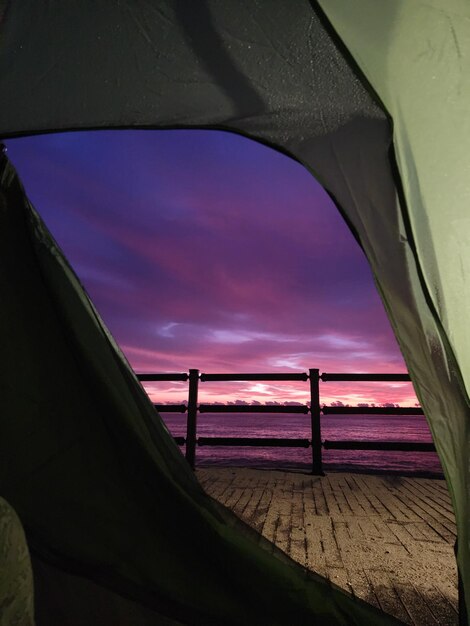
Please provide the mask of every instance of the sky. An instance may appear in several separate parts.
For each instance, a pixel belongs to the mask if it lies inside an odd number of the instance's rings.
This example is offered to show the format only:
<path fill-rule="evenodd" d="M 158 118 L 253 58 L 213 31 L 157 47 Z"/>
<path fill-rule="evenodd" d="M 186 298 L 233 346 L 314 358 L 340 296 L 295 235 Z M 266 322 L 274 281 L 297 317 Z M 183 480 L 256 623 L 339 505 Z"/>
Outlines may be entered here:
<path fill-rule="evenodd" d="M 51 134 L 7 141 L 8 154 L 18 171 L 29 196 L 73 266 L 111 332 L 136 372 L 182 372 L 194 367 L 204 372 L 294 372 L 317 368 L 322 372 L 373 372 L 398 373 L 407 371 L 364 255 L 329 196 L 303 166 L 272 149 L 234 134 L 218 131 L 125 131 L 120 130 Z M 203 383 L 199 400 L 209 402 L 304 402 L 308 397 L 308 383 Z M 321 383 L 321 403 L 392 403 L 413 407 L 417 401 L 411 383 L 329 383 Z M 187 383 L 160 383 L 147 386 L 154 401 L 179 402 L 187 398 Z"/>

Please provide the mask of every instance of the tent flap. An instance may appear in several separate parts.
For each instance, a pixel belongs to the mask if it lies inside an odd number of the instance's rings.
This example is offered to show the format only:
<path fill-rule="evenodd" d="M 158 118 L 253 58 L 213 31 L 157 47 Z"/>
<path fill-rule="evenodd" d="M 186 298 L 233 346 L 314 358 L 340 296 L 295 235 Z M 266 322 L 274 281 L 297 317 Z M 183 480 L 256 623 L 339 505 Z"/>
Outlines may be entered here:
<path fill-rule="evenodd" d="M 11 503 L 24 525 L 30 549 L 36 561 L 36 577 L 42 571 L 52 583 L 62 570 L 61 587 L 84 594 L 109 590 L 155 612 L 154 624 L 160 615 L 187 624 L 279 624 L 307 623 L 313 619 L 322 624 L 362 624 L 372 619 L 379 624 L 397 623 L 371 606 L 353 598 L 324 579 L 305 570 L 204 493 L 127 362 L 117 348 L 76 277 L 27 198 L 11 165 L 3 154 L 0 164 L 0 247 L 2 254 L 0 327 L 2 331 L 2 354 L 0 439 L 2 447 L 0 493 Z M 94 589 L 66 579 L 68 575 L 85 577 L 98 586 Z M 50 613 L 54 614 L 54 596 L 49 589 Z M 44 582 L 37 587 L 47 593 Z"/>
<path fill-rule="evenodd" d="M 468 155 L 470 144 L 470 88 L 465 69 L 470 58 L 470 10 L 467 4 L 457 0 L 442 2 L 398 2 L 385 7 L 370 0 L 361 0 L 352 4 L 342 0 L 320 2 L 332 24 L 393 118 L 393 141 L 397 164 L 397 189 L 402 193 L 398 217 L 402 243 L 396 242 L 395 249 L 390 251 L 389 265 L 398 267 L 398 258 L 402 258 L 409 286 L 409 295 L 401 305 L 395 296 L 394 285 L 381 280 L 386 271 L 373 267 L 380 284 L 384 300 L 412 378 L 416 392 L 425 412 L 446 476 L 456 516 L 458 533 L 458 563 L 466 594 L 466 604 L 470 607 L 470 404 L 468 394 L 470 387 L 470 337 L 467 313 L 470 309 L 470 186 L 468 174 Z M 378 227 L 376 242 L 381 246 L 390 234 Z M 377 222 L 381 215 L 370 221 Z"/>

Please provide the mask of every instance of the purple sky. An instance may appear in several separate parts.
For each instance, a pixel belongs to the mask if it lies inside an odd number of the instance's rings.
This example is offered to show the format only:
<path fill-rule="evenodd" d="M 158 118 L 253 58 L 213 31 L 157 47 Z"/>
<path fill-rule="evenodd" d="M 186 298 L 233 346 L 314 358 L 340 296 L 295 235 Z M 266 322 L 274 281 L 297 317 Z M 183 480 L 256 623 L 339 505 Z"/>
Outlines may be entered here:
<path fill-rule="evenodd" d="M 7 141 L 9 156 L 18 170 L 29 195 L 79 275 L 93 301 L 136 371 L 187 371 L 191 366 L 207 372 L 303 371 L 314 366 L 322 371 L 401 372 L 407 371 L 363 255 L 334 205 L 316 181 L 302 166 L 271 149 L 233 134 L 211 131 L 96 131 L 31 137 Z M 417 401 L 410 384 L 330 383 L 321 385 L 322 402 L 395 402 L 411 406 Z M 308 385 L 220 384 L 205 388 L 201 400 L 305 401 Z M 186 385 L 160 383 L 153 396 L 161 401 L 180 401 L 186 397 Z"/>

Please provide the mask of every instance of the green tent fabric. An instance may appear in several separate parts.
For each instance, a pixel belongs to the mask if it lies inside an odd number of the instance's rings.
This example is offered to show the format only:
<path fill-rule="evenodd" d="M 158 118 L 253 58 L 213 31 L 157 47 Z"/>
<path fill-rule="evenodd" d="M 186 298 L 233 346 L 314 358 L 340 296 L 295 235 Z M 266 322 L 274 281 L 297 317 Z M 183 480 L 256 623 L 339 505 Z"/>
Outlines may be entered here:
<path fill-rule="evenodd" d="M 0 497 L 0 624 L 16 624 L 20 626 L 34 626 L 34 601 L 33 576 L 29 552 L 23 528 L 17 515 L 11 506 L 4 499 Z"/>
<path fill-rule="evenodd" d="M 353 3 L 342 0 L 330 0 L 321 3 L 331 22 L 393 118 L 393 137 L 397 163 L 403 186 L 403 197 L 400 207 L 402 226 L 402 242 L 396 244 L 407 258 L 408 276 L 414 302 L 418 305 L 413 312 L 413 327 L 408 320 L 412 311 L 399 307 L 392 284 L 382 292 L 419 398 L 427 416 L 448 482 L 456 515 L 459 541 L 458 562 L 466 590 L 467 606 L 470 606 L 470 423 L 470 335 L 468 314 L 470 310 L 470 186 L 469 167 L 470 129 L 470 82 L 467 76 L 467 68 L 470 61 L 470 6 L 463 1 L 397 2 L 384 6 L 371 0 L 359 0 Z M 416 335 L 413 328 L 418 322 L 424 331 Z M 386 237 L 377 232 L 377 242 Z M 371 216 L 371 223 L 381 217 Z"/>
<path fill-rule="evenodd" d="M 470 593 L 469 500 L 470 475 L 469 336 L 465 322 L 469 303 L 468 272 L 469 255 L 468 192 L 468 85 L 464 80 L 469 38 L 468 8 L 462 0 L 373 2 L 330 0 L 319 3 L 307 1 L 262 0 L 246 4 L 235 0 L 157 0 L 111 3 L 82 0 L 72 3 L 5 0 L 0 5 L 0 137 L 7 138 L 29 133 L 92 128 L 224 128 L 267 143 L 301 161 L 329 191 L 369 260 L 380 293 L 432 431 L 450 489 L 457 518 L 459 542 L 458 560 L 467 599 Z M 86 325 L 72 323 L 67 314 L 62 323 L 77 343 L 89 346 L 81 357 L 83 381 L 54 386 L 41 367 L 46 345 L 31 337 L 21 352 L 11 354 L 3 363 L 18 372 L 27 362 L 29 377 L 38 381 L 28 406 L 17 395 L 14 415 L 31 412 L 37 395 L 48 389 L 50 410 L 72 417 L 74 409 L 67 400 L 83 393 L 84 403 L 93 390 L 107 406 L 111 396 L 117 414 L 133 405 L 106 367 L 96 367 Z M 167 497 L 185 500 L 197 488 L 189 474 L 180 470 L 163 425 L 153 424 L 139 394 L 138 411 L 147 416 L 130 425 L 129 418 L 106 421 L 107 438 L 114 443 L 130 430 L 135 433 L 135 457 L 143 467 L 157 466 L 169 477 L 161 507 Z M 29 541 L 47 531 L 48 523 L 17 507 L 21 487 L 8 479 L 2 485 L 24 524 Z M 86 575 L 97 583 L 109 584 L 114 554 L 101 561 L 96 540 L 88 555 Z M 52 470 L 48 477 L 58 502 L 70 497 L 68 512 L 92 498 L 78 482 L 75 497 L 64 494 L 65 485 Z M 67 420 L 42 425 L 37 413 L 29 418 L 38 430 L 40 448 L 54 450 L 54 442 Z M 121 470 L 118 481 L 111 481 L 110 496 L 125 500 L 126 473 Z M 99 463 L 126 467 L 115 460 L 118 448 L 108 444 Z M 44 255 L 36 251 L 47 270 L 47 291 L 56 272 Z M 23 320 L 27 302 L 18 303 L 7 319 Z M 161 580 L 153 585 L 167 602 L 172 586 Z M 192 511 L 195 517 L 214 506 L 206 499 Z M 78 524 L 69 539 L 69 549 L 86 528 Z M 118 359 L 121 374 L 133 390 L 132 376 Z M 84 432 L 88 457 L 98 442 Z M 17 465 L 26 471 L 33 459 L 26 452 Z M 231 583 L 251 587 L 238 570 Z M 7 368 L 1 384 L 13 385 L 14 376 Z M 67 298 L 62 279 L 54 297 Z M 68 551 L 45 542 L 62 559 Z M 87 311 L 90 305 L 80 298 L 77 310 Z M 25 325 L 38 323 L 31 309 Z M 242 560 L 243 550 L 238 544 L 233 551 Z M 185 596 L 181 606 L 191 607 L 190 596 Z M 90 500 L 91 511 L 103 504 Z M 125 532 L 112 522 L 113 533 Z M 86 532 L 96 531 L 91 520 Z M 282 566 L 278 576 L 288 576 Z M 229 535 L 237 544 L 238 533 Z M 128 568 L 133 561 L 126 552 Z"/>
<path fill-rule="evenodd" d="M 90 579 L 99 586 L 93 590 L 72 582 L 71 589 L 93 602 L 100 585 L 154 612 L 144 616 L 149 624 L 179 623 L 208 625 L 239 624 L 363 624 L 370 620 L 380 624 L 398 623 L 364 602 L 355 599 L 320 577 L 308 573 L 209 497 L 202 490 L 143 389 L 104 326 L 75 275 L 29 202 L 5 154 L 0 162 L 0 245 L 2 252 L 1 292 L 4 298 L 1 314 L 3 370 L 0 385 L 2 404 L 0 439 L 2 447 L 0 492 L 13 505 L 25 527 L 30 550 L 39 563 L 36 573 L 47 577 L 51 585 L 61 572 Z M 39 599 L 43 625 L 54 624 L 54 592 L 49 589 L 50 609 Z M 122 623 L 127 625 L 136 607 L 122 605 Z M 88 624 L 104 624 L 94 615 Z M 59 577 L 59 589 L 70 584 Z M 44 593 L 44 582 L 38 583 L 39 592 Z"/>

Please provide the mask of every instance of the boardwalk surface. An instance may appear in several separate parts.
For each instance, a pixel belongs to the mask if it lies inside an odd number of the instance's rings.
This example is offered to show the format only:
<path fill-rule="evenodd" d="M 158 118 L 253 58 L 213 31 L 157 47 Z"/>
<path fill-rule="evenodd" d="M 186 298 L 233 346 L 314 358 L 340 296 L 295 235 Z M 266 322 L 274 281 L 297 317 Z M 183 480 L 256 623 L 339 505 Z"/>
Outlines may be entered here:
<path fill-rule="evenodd" d="M 222 503 L 301 564 L 329 579 L 338 585 L 410 624 L 425 626 L 457 624 L 457 579 L 453 548 L 456 535 L 455 520 L 446 485 L 444 480 L 344 473 L 330 473 L 323 477 L 286 472 L 231 468 L 197 469 L 198 478 L 208 493 Z"/>

